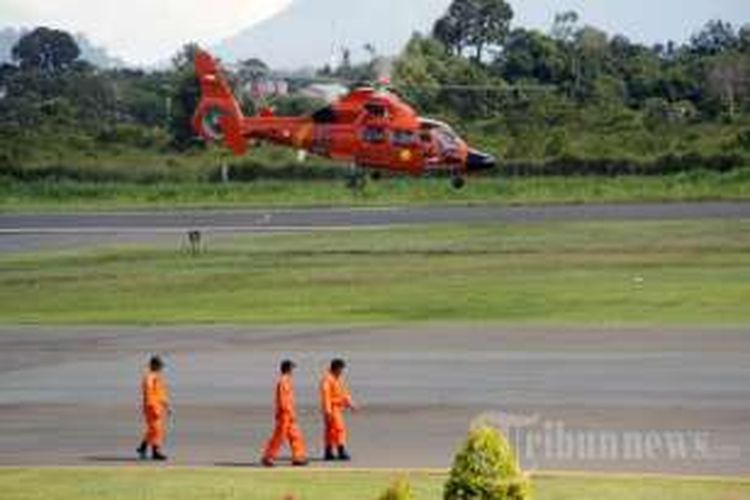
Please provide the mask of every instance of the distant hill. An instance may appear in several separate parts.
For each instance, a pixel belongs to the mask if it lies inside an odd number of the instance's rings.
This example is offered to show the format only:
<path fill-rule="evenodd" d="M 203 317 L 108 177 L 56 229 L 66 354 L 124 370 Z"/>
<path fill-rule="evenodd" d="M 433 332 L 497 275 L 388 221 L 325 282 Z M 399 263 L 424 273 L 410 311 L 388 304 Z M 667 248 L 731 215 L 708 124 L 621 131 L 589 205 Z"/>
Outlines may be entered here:
<path fill-rule="evenodd" d="M 105 68 L 125 66 L 124 62 L 119 59 L 110 56 L 104 48 L 95 45 L 88 40 L 84 34 L 80 33 L 73 36 L 81 51 L 81 58 L 99 67 Z M 27 30 L 11 28 L 5 28 L 0 31 L 0 62 L 11 62 L 11 52 L 13 47 L 19 39 Z"/>
<path fill-rule="evenodd" d="M 219 43 L 213 49 L 219 57 L 229 62 L 258 56 L 272 67 L 287 69 L 313 66 L 318 67 L 330 62 L 333 56 L 340 57 L 342 47 L 350 48 L 354 61 L 363 59 L 365 54 L 363 46 L 368 43 L 373 45 L 379 54 L 388 55 L 398 53 L 414 31 L 428 31 L 434 22 L 447 8 L 451 0 L 384 0 L 361 2 L 349 0 L 295 0 L 288 8 L 275 16 Z"/>

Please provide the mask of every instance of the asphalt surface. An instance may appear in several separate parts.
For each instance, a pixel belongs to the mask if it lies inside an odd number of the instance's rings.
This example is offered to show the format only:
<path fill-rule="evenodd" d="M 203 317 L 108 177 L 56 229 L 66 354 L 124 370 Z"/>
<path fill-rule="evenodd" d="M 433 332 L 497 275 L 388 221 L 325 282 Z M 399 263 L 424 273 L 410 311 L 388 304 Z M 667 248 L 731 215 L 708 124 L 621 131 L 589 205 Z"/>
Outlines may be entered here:
<path fill-rule="evenodd" d="M 0 214 L 0 230 L 4 232 L 24 231 L 33 232 L 79 230 L 83 232 L 142 230 L 183 230 L 189 228 L 232 230 L 267 228 L 374 226 L 402 224 L 459 223 L 490 222 L 525 222 L 571 220 L 673 219 L 750 217 L 750 203 L 738 202 L 719 202 L 715 203 L 635 204 L 603 204 L 513 207 L 499 206 L 448 206 L 401 208 L 351 208 L 272 210 L 168 212 L 95 213 L 87 214 Z"/>
<path fill-rule="evenodd" d="M 515 328 L 496 326 L 441 325 L 437 326 L 336 328 L 146 327 L 0 327 L 0 465 L 115 465 L 131 463 L 140 432 L 138 386 L 140 369 L 149 353 L 164 353 L 176 414 L 167 446 L 177 464 L 253 466 L 271 429 L 272 384 L 278 360 L 289 355 L 300 364 L 296 377 L 301 420 L 313 457 L 320 455 L 321 431 L 316 399 L 318 379 L 330 357 L 341 354 L 350 362 L 349 383 L 362 411 L 349 416 L 354 467 L 446 467 L 471 422 L 480 417 L 508 428 L 527 468 L 717 474 L 747 474 L 750 470 L 750 336 L 748 329 L 680 328 Z"/>
<path fill-rule="evenodd" d="M 127 242 L 173 241 L 190 230 L 221 234 L 365 229 L 414 224 L 526 223 L 531 222 L 631 220 L 673 220 L 719 218 L 750 218 L 750 203 L 734 202 L 711 203 L 635 204 L 576 205 L 521 207 L 489 206 L 463 207 L 366 208 L 360 209 L 343 208 L 327 209 L 217 211 L 62 214 L 0 214 L 0 252 L 14 252 L 52 248 L 75 248 L 94 245 Z"/>
<path fill-rule="evenodd" d="M 748 475 L 750 465 L 750 328 L 623 329 L 515 328 L 496 326 L 443 325 L 434 327 L 332 328 L 187 327 L 179 328 L 93 327 L 40 328 L 31 326 L 0 326 L 0 465 L 117 465 L 131 463 L 140 432 L 138 383 L 143 362 L 150 353 L 165 353 L 176 412 L 167 446 L 178 465 L 255 465 L 260 448 L 272 429 L 271 390 L 278 360 L 289 355 L 298 361 L 297 387 L 301 421 L 313 456 L 320 456 L 321 425 L 316 403 L 317 381 L 330 357 L 343 354 L 350 362 L 350 384 L 363 411 L 349 416 L 354 467 L 446 467 L 471 422 L 481 419 L 506 427 L 527 468 Z M 561 206 L 551 207 L 434 207 L 430 208 L 269 210 L 215 212 L 0 215 L 0 253 L 53 248 L 77 248 L 121 242 L 171 242 L 193 229 L 219 234 L 368 229 L 410 224 L 526 223 L 559 221 L 660 220 L 750 218 L 750 203 L 701 203 Z"/>

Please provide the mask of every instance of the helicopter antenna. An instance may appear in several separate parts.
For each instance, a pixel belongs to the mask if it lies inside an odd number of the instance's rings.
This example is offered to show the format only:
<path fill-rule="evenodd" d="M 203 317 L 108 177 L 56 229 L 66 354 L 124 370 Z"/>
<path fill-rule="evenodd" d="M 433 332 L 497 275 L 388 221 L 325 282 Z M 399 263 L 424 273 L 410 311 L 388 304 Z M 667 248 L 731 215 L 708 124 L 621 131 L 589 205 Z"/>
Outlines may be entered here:
<path fill-rule="evenodd" d="M 331 41 L 329 57 L 329 61 L 328 65 L 332 73 L 334 71 L 337 65 L 337 49 L 336 22 L 334 18 L 331 22 L 331 32 L 332 36 Z"/>

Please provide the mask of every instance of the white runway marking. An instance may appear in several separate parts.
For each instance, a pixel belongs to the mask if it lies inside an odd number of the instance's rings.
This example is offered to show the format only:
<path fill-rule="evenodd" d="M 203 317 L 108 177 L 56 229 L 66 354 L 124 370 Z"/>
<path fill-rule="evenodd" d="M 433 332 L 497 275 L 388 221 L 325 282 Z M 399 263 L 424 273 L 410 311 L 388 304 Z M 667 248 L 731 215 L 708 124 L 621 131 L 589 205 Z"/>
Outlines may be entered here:
<path fill-rule="evenodd" d="M 389 225 L 349 225 L 347 226 L 214 226 L 208 228 L 197 226 L 171 227 L 52 227 L 30 228 L 0 228 L 0 235 L 39 235 L 70 234 L 180 234 L 193 230 L 203 231 L 207 233 L 256 232 L 278 232 L 282 233 L 289 232 L 334 232 L 359 231 L 386 230 L 394 227 Z"/>

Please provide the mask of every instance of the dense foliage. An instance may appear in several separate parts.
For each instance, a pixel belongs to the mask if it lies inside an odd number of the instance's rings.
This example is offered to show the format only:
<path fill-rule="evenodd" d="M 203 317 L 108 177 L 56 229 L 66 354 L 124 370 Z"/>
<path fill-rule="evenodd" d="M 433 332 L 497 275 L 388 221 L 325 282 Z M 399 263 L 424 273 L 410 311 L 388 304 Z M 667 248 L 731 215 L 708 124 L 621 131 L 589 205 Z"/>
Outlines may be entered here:
<path fill-rule="evenodd" d="M 529 481 L 523 476 L 512 448 L 506 438 L 495 428 L 488 426 L 478 426 L 470 431 L 466 442 L 456 456 L 448 479 L 445 485 L 444 494 L 445 500 L 468 500 L 472 499 L 493 500 L 525 500 L 531 498 Z"/>
<path fill-rule="evenodd" d="M 513 163 L 533 161 L 621 164 L 613 169 L 620 173 L 623 167 L 652 166 L 667 163 L 700 163 L 707 159 L 721 157 L 725 163 L 743 164 L 750 150 L 750 25 L 738 30 L 726 22 L 710 21 L 683 46 L 670 42 L 650 47 L 630 41 L 622 35 L 611 36 L 595 27 L 580 25 L 576 12 L 557 14 L 548 33 L 523 28 L 503 29 L 513 12 L 504 0 L 455 0 L 444 17 L 435 22 L 432 36 L 415 35 L 395 65 L 395 84 L 425 112 L 443 116 L 484 146 Z M 490 16 L 497 11 L 496 29 L 484 34 L 471 19 Z"/>
<path fill-rule="evenodd" d="M 669 42 L 649 47 L 580 23 L 574 12 L 558 14 L 547 32 L 513 26 L 513 8 L 504 0 L 455 0 L 428 35 L 415 34 L 393 65 L 393 87 L 424 113 L 449 121 L 479 147 L 495 153 L 507 167 L 500 172 L 520 175 L 543 174 L 593 174 L 662 173 L 704 168 L 722 171 L 748 165 L 750 156 L 750 25 L 739 29 L 721 20 L 709 22 L 684 44 Z M 199 94 L 190 63 L 195 46 L 190 44 L 174 57 L 171 67 L 161 70 L 101 69 L 81 59 L 74 38 L 65 32 L 44 27 L 25 33 L 13 49 L 14 64 L 0 65 L 0 176 L 23 177 L 30 168 L 42 171 L 74 171 L 84 165 L 99 164 L 104 172 L 118 170 L 117 165 L 152 163 L 167 171 L 186 162 L 235 162 L 195 141 L 188 121 Z M 352 64 L 345 50 L 341 67 L 322 70 L 325 75 L 356 80 L 377 77 L 389 64 L 371 48 L 372 61 L 361 65 Z M 248 83 L 270 72 L 260 59 L 247 59 L 231 75 L 247 113 L 254 112 L 258 104 L 248 97 Z M 318 103 L 296 95 L 273 102 L 280 113 L 305 113 Z M 252 161 L 270 169 L 295 163 L 293 153 L 261 153 Z"/>

